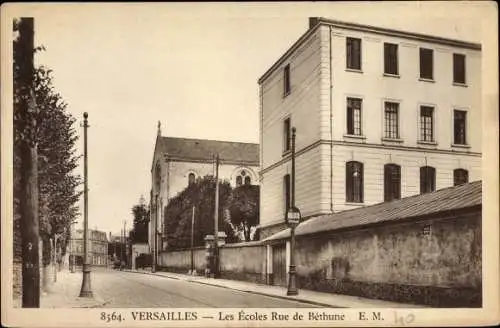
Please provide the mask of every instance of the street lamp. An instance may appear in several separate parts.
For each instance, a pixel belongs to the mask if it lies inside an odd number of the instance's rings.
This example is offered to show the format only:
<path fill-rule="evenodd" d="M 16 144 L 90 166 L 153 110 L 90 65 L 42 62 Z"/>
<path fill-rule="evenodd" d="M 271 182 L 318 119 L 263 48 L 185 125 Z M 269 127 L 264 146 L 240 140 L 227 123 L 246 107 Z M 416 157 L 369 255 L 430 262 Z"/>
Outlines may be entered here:
<path fill-rule="evenodd" d="M 93 295 L 91 288 L 90 272 L 91 272 L 90 266 L 88 262 L 88 208 L 88 176 L 87 163 L 88 159 L 87 152 L 87 142 L 88 114 L 86 111 L 83 115 L 84 119 L 84 125 L 83 123 L 84 131 L 84 258 L 82 270 L 83 271 L 81 291 L 80 292 L 80 297 L 86 297 L 90 298 L 94 296 Z"/>
<path fill-rule="evenodd" d="M 288 286 L 287 295 L 298 295 L 298 292 L 296 280 L 295 251 L 295 229 L 300 222 L 301 218 L 301 214 L 299 209 L 295 205 L 295 144 L 296 130 L 294 126 L 292 129 L 291 162 L 292 162 L 291 183 L 291 202 L 290 207 L 287 211 L 286 222 L 289 226 L 291 230 L 290 253 L 289 279 Z"/>

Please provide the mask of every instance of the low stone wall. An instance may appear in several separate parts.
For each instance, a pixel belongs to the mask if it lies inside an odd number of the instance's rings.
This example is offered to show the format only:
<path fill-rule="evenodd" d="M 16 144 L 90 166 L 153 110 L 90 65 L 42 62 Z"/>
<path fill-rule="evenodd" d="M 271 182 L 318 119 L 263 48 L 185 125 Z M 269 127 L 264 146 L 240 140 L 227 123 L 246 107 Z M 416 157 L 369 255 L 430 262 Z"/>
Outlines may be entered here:
<path fill-rule="evenodd" d="M 164 251 L 159 253 L 158 265 L 159 265 L 161 270 L 180 273 L 187 273 L 191 268 L 191 252 L 190 248 L 185 250 L 171 251 Z M 193 252 L 194 256 L 194 264 L 195 270 L 199 273 L 204 272 L 206 265 L 206 251 L 205 247 L 195 247 Z"/>
<path fill-rule="evenodd" d="M 307 289 L 401 302 L 429 305 L 435 307 L 482 307 L 481 224 L 481 211 L 448 218 L 440 218 L 378 226 L 374 228 L 337 232 L 321 236 L 305 236 L 297 239 L 296 259 L 299 288 Z"/>
<path fill-rule="evenodd" d="M 220 264 L 220 269 L 221 277 L 227 279 L 248 281 L 258 283 L 266 283 L 266 247 L 259 242 L 247 242 L 249 243 L 227 244 L 219 248 Z M 171 251 L 161 252 L 159 262 L 160 270 L 179 273 L 187 273 L 191 266 L 191 255 L 190 250 L 181 250 L 177 251 Z M 194 257 L 195 267 L 199 274 L 204 273 L 206 266 L 206 249 L 203 247 L 199 247 L 194 250 Z"/>
<path fill-rule="evenodd" d="M 234 244 L 227 244 L 220 248 L 220 265 L 221 277 L 228 279 L 248 281 L 259 283 L 266 283 L 266 247 L 261 242 L 257 241 L 255 242 L 250 242 Z"/>

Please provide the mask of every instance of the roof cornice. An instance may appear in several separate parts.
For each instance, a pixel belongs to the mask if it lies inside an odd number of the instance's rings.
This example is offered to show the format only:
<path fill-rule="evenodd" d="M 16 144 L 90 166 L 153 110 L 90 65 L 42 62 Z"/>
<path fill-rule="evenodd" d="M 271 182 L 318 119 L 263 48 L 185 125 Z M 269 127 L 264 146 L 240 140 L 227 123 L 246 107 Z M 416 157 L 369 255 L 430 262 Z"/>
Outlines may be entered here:
<path fill-rule="evenodd" d="M 392 29 L 373 26 L 371 25 L 358 24 L 323 18 L 318 18 L 318 23 L 338 28 L 366 32 L 403 38 L 418 41 L 434 43 L 475 50 L 481 50 L 481 44 L 448 38 L 441 37 L 418 33 Z"/>
<path fill-rule="evenodd" d="M 481 44 L 459 40 L 428 35 L 417 33 L 398 30 L 346 22 L 323 18 L 316 18 L 317 24 L 309 29 L 283 54 L 258 80 L 258 84 L 260 84 L 274 72 L 276 68 L 283 64 L 284 61 L 314 33 L 320 26 L 324 25 L 344 29 L 397 37 L 424 42 L 434 43 L 468 49 L 481 51 Z"/>

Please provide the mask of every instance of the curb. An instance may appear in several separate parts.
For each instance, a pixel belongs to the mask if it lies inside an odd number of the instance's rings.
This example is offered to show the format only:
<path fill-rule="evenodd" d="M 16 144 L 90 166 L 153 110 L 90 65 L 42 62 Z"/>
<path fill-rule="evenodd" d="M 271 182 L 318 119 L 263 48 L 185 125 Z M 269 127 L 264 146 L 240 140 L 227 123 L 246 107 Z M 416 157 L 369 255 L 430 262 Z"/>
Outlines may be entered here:
<path fill-rule="evenodd" d="M 206 282 L 188 278 L 184 279 L 177 277 L 170 276 L 158 274 L 156 273 L 135 271 L 127 270 L 123 270 L 123 272 L 136 273 L 151 275 L 156 275 L 154 276 L 162 277 L 168 279 L 181 280 L 193 283 L 196 283 L 216 287 L 234 290 L 242 292 L 247 293 L 285 300 L 292 301 L 314 305 L 322 307 L 335 308 L 347 308 L 342 306 L 334 306 L 330 304 L 309 300 L 301 298 L 295 298 L 287 296 L 283 296 L 261 292 L 257 292 L 255 291 L 236 288 Z"/>

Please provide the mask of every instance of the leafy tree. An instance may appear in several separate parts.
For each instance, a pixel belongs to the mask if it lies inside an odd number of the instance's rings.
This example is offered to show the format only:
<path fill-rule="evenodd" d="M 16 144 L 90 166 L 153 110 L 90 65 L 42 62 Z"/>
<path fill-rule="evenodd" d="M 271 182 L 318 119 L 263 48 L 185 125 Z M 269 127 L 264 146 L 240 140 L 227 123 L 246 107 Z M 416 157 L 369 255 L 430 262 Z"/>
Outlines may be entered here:
<path fill-rule="evenodd" d="M 176 196 L 170 200 L 164 213 L 164 220 L 169 249 L 178 249 L 190 247 L 191 229 L 192 211 L 193 205 L 195 209 L 194 246 L 203 246 L 205 236 L 214 233 L 215 180 L 213 176 L 207 176 L 199 178 Z M 219 181 L 219 211 L 218 221 L 219 231 L 224 231 L 228 237 L 226 241 L 230 242 L 234 240 L 234 233 L 229 220 L 227 213 L 231 191 L 231 185 L 226 181 Z"/>
<path fill-rule="evenodd" d="M 55 91 L 52 82 L 51 70 L 41 66 L 35 68 L 33 92 L 37 108 L 33 118 L 35 122 L 34 138 L 37 143 L 38 157 L 39 211 L 40 231 L 40 236 L 43 243 L 43 263 L 47 265 L 50 260 L 50 239 L 54 239 L 56 233 L 60 236 L 58 244 L 61 248 L 63 256 L 70 236 L 70 227 L 79 214 L 77 203 L 82 192 L 77 189 L 81 183 L 80 176 L 74 173 L 79 158 L 76 154 L 75 146 L 78 139 L 78 135 L 74 128 L 75 119 L 67 111 L 67 106 L 60 94 Z M 19 229 L 20 169 L 20 141 L 26 136 L 19 113 L 23 92 L 19 77 L 20 68 L 19 63 L 20 44 L 16 38 L 13 43 L 14 61 L 13 65 L 14 85 L 14 161 L 14 229 Z M 44 47 L 37 47 L 34 52 L 44 50 Z M 14 31 L 17 31 L 17 22 L 14 22 Z M 14 235 L 19 235 L 17 230 Z"/>
<path fill-rule="evenodd" d="M 144 198 L 141 194 L 140 200 L 139 198 L 139 204 L 132 207 L 132 213 L 134 218 L 133 225 L 133 229 L 130 233 L 130 237 L 133 243 L 144 243 L 148 242 L 148 232 L 149 214 L 149 210 Z"/>
<path fill-rule="evenodd" d="M 243 185 L 233 190 L 229 208 L 230 219 L 237 233 L 241 232 L 244 238 L 244 241 L 251 241 L 251 230 L 259 224 L 259 205 L 260 193 L 259 186 L 253 185 Z"/>

